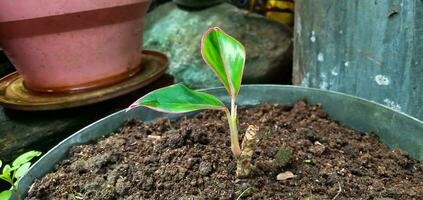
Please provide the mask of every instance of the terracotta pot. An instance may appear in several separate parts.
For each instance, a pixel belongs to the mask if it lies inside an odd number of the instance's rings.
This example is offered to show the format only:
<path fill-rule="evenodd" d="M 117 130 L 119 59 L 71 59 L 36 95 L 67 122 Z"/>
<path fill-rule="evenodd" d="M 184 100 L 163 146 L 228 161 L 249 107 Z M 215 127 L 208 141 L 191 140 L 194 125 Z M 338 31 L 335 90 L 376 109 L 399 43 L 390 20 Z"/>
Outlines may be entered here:
<path fill-rule="evenodd" d="M 141 60 L 143 24 L 145 16 L 150 0 L 21 0 L 5 1 L 0 1 L 0 45 L 23 77 L 26 87 L 34 91 L 47 92 L 70 92 L 104 86 L 123 80 L 138 72 Z"/>

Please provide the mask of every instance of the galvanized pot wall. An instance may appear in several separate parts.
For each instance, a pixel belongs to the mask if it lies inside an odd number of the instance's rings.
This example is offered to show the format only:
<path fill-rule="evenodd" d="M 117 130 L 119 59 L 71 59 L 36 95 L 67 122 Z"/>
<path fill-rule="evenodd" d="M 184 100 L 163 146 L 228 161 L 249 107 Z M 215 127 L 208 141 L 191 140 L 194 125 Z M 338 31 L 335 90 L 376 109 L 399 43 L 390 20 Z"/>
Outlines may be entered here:
<path fill-rule="evenodd" d="M 417 159 L 423 162 L 423 122 L 407 115 L 396 111 L 384 106 L 363 99 L 340 93 L 323 90 L 292 86 L 270 85 L 247 85 L 242 87 L 238 100 L 238 105 L 255 105 L 260 103 L 283 104 L 290 104 L 304 97 L 310 104 L 321 104 L 331 117 L 337 120 L 341 123 L 356 130 L 363 131 L 372 131 L 379 135 L 383 142 L 392 147 L 398 147 L 408 152 Z M 88 126 L 67 138 L 43 156 L 30 170 L 27 175 L 23 177 L 20 183 L 20 190 L 21 194 L 26 194 L 28 189 L 35 179 L 40 178 L 53 169 L 54 165 L 61 160 L 66 157 L 68 151 L 72 146 L 91 142 L 103 136 L 111 133 L 117 129 L 129 118 L 136 118 L 145 121 L 150 121 L 160 117 L 165 117 L 176 118 L 184 115 L 172 115 L 160 113 L 146 108 L 141 108 L 128 112 L 122 111 L 115 113 Z M 204 91 L 217 96 L 225 102 L 229 102 L 229 98 L 223 88 L 208 89 Z"/>

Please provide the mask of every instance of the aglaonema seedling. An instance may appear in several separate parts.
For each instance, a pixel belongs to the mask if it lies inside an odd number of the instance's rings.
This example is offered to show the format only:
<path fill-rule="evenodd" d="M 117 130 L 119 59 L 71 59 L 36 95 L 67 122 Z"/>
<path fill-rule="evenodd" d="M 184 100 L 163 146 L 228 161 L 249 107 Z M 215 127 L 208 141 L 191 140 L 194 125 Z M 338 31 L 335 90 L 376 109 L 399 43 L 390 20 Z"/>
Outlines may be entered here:
<path fill-rule="evenodd" d="M 231 147 L 232 152 L 237 161 L 237 168 L 236 172 L 237 176 L 241 178 L 249 176 L 251 171 L 251 158 L 257 142 L 257 138 L 256 134 L 258 127 L 250 125 L 247 130 L 241 148 L 239 144 L 237 122 L 237 111 L 236 100 L 240 89 L 246 56 L 245 49 L 242 44 L 219 28 L 214 26 L 208 30 L 202 37 L 201 53 L 207 65 L 212 69 L 223 84 L 229 95 L 231 100 L 230 108 L 228 108 L 217 98 L 209 94 L 192 90 L 181 84 L 173 85 L 156 90 L 144 96 L 131 105 L 128 109 L 129 110 L 139 106 L 144 106 L 161 112 L 174 113 L 183 113 L 197 110 L 210 109 L 221 110 L 225 112 L 227 117 L 230 131 Z"/>
<path fill-rule="evenodd" d="M 41 152 L 35 151 L 30 151 L 21 155 L 15 159 L 11 165 L 8 164 L 4 166 L 1 174 L 0 175 L 0 179 L 4 180 L 5 181 L 11 185 L 12 189 L 16 194 L 17 199 L 20 200 L 21 198 L 19 191 L 19 179 L 27 173 L 31 165 L 31 160 L 35 157 L 41 156 Z M 6 190 L 1 192 L 0 193 L 0 200 L 9 200 L 12 195 L 12 191 L 10 190 Z M 0 170 L 2 166 L 2 163 L 0 160 Z"/>

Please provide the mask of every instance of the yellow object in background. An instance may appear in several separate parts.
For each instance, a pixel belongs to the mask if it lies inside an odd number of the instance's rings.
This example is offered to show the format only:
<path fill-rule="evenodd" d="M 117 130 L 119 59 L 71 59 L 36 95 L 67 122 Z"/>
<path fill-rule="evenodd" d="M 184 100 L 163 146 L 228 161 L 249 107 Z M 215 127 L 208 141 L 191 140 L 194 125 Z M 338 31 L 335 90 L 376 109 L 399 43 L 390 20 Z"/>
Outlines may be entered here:
<path fill-rule="evenodd" d="M 265 15 L 270 18 L 279 22 L 285 24 L 292 26 L 294 22 L 294 11 L 295 5 L 293 0 L 268 0 L 266 6 L 266 11 Z"/>

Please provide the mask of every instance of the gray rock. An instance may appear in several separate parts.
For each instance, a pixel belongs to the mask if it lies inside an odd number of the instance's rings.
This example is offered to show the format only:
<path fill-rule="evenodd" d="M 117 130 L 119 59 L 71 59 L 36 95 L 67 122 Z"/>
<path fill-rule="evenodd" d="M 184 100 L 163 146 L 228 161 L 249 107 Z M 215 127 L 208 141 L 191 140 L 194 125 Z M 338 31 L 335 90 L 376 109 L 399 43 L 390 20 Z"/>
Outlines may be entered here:
<path fill-rule="evenodd" d="M 199 166 L 199 170 L 200 174 L 205 176 L 209 174 L 213 171 L 213 167 L 212 163 L 208 162 L 204 162 L 206 161 L 202 162 L 201 162 Z"/>
<path fill-rule="evenodd" d="M 237 39 L 245 45 L 247 53 L 247 57 L 244 75 L 243 83 L 285 83 L 290 82 L 290 77 L 292 50 L 292 32 L 288 27 L 259 15 L 249 13 L 232 5 L 225 3 L 199 11 L 187 10 L 182 9 L 171 2 L 160 6 L 148 14 L 145 27 L 144 36 L 144 48 L 156 50 L 166 53 L 171 59 L 168 73 L 174 76 L 176 82 L 182 82 L 192 88 L 207 88 L 221 85 L 218 79 L 203 61 L 200 50 L 200 46 L 202 34 L 209 28 L 215 26 L 221 27 L 226 32 Z"/>

